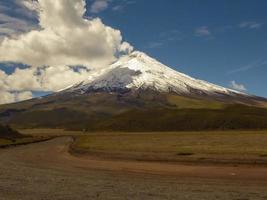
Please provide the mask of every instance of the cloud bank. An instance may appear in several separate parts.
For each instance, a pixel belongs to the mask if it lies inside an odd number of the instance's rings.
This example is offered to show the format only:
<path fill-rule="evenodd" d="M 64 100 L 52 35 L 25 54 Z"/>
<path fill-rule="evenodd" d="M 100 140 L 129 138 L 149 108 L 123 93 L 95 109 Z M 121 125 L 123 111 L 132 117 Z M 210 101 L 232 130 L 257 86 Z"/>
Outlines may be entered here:
<path fill-rule="evenodd" d="M 40 11 L 39 12 L 39 20 L 40 30 L 34 30 L 22 35 L 17 39 L 5 38 L 0 45 L 0 58 L 1 61 L 22 63 L 36 67 L 46 65 L 82 65 L 90 67 L 102 67 L 117 59 L 115 56 L 118 53 L 123 53 L 131 50 L 132 48 L 128 43 L 122 42 L 122 37 L 120 31 L 114 29 L 103 24 L 99 18 L 91 19 L 87 19 L 83 17 L 86 11 L 85 8 L 85 0 L 39 0 Z"/>
<path fill-rule="evenodd" d="M 116 60 L 119 54 L 127 54 L 133 50 L 132 46 L 128 43 L 123 41 L 121 32 L 103 24 L 99 18 L 91 19 L 84 17 L 86 10 L 86 4 L 85 0 L 40 0 L 29 3 L 32 1 L 25 0 L 21 3 L 28 9 L 37 12 L 39 19 L 39 29 L 30 31 L 26 33 L 21 34 L 15 38 L 5 37 L 0 44 L 0 62 L 12 62 L 21 63 L 31 66 L 26 69 L 16 69 L 13 74 L 7 75 L 4 71 L 0 71 L 0 80 L 4 84 L 1 84 L 0 91 L 1 98 L 0 103 L 12 102 L 30 97 L 31 91 L 55 91 L 85 79 L 89 73 L 89 69 L 100 68 L 105 67 Z M 71 66 L 84 66 L 76 68 Z"/>

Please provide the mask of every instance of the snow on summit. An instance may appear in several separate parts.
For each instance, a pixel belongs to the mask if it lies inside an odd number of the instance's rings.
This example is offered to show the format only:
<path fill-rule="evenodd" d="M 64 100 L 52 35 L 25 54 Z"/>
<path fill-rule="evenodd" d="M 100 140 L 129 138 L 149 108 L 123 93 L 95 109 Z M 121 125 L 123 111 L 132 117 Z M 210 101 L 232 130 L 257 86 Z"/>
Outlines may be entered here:
<path fill-rule="evenodd" d="M 243 94 L 243 93 L 212 84 L 205 81 L 195 79 L 182 73 L 180 73 L 166 66 L 142 52 L 134 51 L 130 55 L 122 56 L 118 61 L 103 69 L 98 70 L 94 70 L 86 80 L 69 88 L 68 91 L 74 91 L 79 90 L 83 91 L 92 90 L 104 90 L 108 91 L 128 89 L 150 89 L 162 92 L 173 92 L 179 94 L 189 94 L 193 91 L 203 94 L 221 94 L 228 95 Z"/>

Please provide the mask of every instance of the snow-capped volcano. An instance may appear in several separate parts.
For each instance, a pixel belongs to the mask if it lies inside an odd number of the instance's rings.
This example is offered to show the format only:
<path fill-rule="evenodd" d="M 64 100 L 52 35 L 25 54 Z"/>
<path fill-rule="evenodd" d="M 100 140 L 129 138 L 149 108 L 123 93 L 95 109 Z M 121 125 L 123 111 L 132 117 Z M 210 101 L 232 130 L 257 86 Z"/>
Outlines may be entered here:
<path fill-rule="evenodd" d="M 108 67 L 92 71 L 87 79 L 79 83 L 61 91 L 42 97 L 15 104 L 0 106 L 0 121 L 12 123 L 18 127 L 27 128 L 37 127 L 42 128 L 58 128 L 78 130 L 105 131 L 170 131 L 199 130 L 256 129 L 262 128 L 266 129 L 267 125 L 266 116 L 267 100 L 263 98 L 252 96 L 189 77 L 170 68 L 141 52 L 133 52 L 132 54 L 120 58 L 119 60 Z"/>
<path fill-rule="evenodd" d="M 118 61 L 106 68 L 99 70 L 94 70 L 88 78 L 88 79 L 80 83 L 70 87 L 67 91 L 75 91 L 86 92 L 94 90 L 114 91 L 123 90 L 128 90 L 149 89 L 161 92 L 170 92 L 180 94 L 193 94 L 220 95 L 246 95 L 246 94 L 209 83 L 205 81 L 195 79 L 182 73 L 180 73 L 164 65 L 158 61 L 141 52 L 135 51 L 129 55 L 121 57 Z"/>

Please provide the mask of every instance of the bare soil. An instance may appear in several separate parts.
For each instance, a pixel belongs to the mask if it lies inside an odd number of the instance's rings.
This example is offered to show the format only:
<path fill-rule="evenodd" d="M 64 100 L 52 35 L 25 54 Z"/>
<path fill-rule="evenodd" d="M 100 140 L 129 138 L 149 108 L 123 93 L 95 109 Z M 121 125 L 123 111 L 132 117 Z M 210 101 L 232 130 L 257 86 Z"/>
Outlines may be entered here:
<path fill-rule="evenodd" d="M 0 199 L 7 200 L 33 200 L 84 199 L 163 199 L 200 200 L 219 199 L 226 200 L 250 200 L 267 199 L 267 167 L 254 165 L 237 165 L 233 166 L 225 165 L 188 165 L 184 164 L 155 162 L 118 160 L 106 159 L 89 156 L 74 156 L 69 153 L 69 146 L 72 142 L 72 138 L 68 137 L 63 137 L 40 143 L 0 150 Z"/>

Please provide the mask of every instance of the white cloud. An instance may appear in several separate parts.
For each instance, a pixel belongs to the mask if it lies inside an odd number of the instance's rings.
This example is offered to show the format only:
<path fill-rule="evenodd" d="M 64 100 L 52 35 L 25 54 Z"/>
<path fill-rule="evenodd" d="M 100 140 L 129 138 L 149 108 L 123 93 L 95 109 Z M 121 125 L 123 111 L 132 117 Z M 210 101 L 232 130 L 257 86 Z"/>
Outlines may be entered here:
<path fill-rule="evenodd" d="M 27 100 L 33 98 L 32 92 L 30 91 L 26 91 L 22 92 L 18 92 L 14 94 L 13 94 L 15 98 L 15 102 L 18 101 L 22 101 Z"/>
<path fill-rule="evenodd" d="M 242 92 L 247 91 L 246 87 L 242 84 L 239 84 L 234 81 L 232 81 L 231 80 L 230 85 L 231 88 Z"/>
<path fill-rule="evenodd" d="M 0 90 L 11 91 L 57 91 L 61 89 L 74 84 L 82 80 L 85 80 L 90 75 L 90 71 L 86 68 L 82 67 L 77 67 L 77 68 L 66 66 L 57 66 L 53 67 L 30 68 L 22 69 L 17 68 L 12 74 L 8 75 L 4 73 L 4 72 L 0 70 Z"/>
<path fill-rule="evenodd" d="M 12 93 L 9 92 L 4 90 L 0 90 L 0 96 L 1 96 L 0 100 L 0 104 L 4 104 L 14 102 L 15 100 L 14 95 L 13 97 Z"/>
<path fill-rule="evenodd" d="M 125 52 L 123 53 L 129 54 L 134 50 L 133 46 L 132 46 L 127 42 L 123 42 L 120 46 L 119 51 L 121 52 Z"/>
<path fill-rule="evenodd" d="M 9 92 L 4 90 L 0 90 L 0 96 L 1 96 L 0 100 L 0 104 L 12 103 L 15 102 L 20 101 L 27 100 L 32 98 L 32 93 L 30 91 L 20 92 Z"/>
<path fill-rule="evenodd" d="M 9 91 L 16 91 L 35 90 L 40 90 L 42 89 L 37 79 L 36 72 L 34 68 L 21 69 L 17 68 L 14 73 L 10 74 L 12 75 L 7 75 L 5 79 L 6 87 Z"/>
<path fill-rule="evenodd" d="M 10 103 L 29 99 L 33 97 L 32 91 L 53 91 L 55 92 L 61 89 L 74 84 L 82 80 L 85 80 L 90 75 L 90 71 L 86 68 L 82 67 L 57 66 L 53 67 L 31 68 L 21 69 L 17 68 L 12 74 L 8 75 L 3 71 L 0 70 L 0 104 Z"/>
<path fill-rule="evenodd" d="M 90 12 L 94 13 L 98 13 L 102 11 L 107 9 L 111 0 L 95 0 L 91 6 L 90 11 Z"/>
<path fill-rule="evenodd" d="M 84 18 L 85 8 L 85 0 L 39 0 L 38 5 L 27 5 L 31 1 L 25 0 L 28 9 L 33 10 L 38 7 L 37 11 L 39 18 L 39 30 L 32 30 L 15 37 L 5 37 L 3 41 L 0 40 L 0 62 L 12 62 L 25 64 L 31 67 L 24 69 L 17 68 L 12 74 L 8 75 L 0 70 L 0 92 L 3 96 L 1 103 L 13 102 L 19 100 L 30 97 L 29 91 L 56 91 L 85 79 L 89 76 L 89 69 L 105 67 L 116 60 L 118 55 L 130 53 L 133 49 L 130 44 L 122 40 L 121 32 L 103 24 L 99 18 L 91 19 Z M 13 26 L 24 22 L 16 21 L 17 19 L 5 16 L 6 21 L 10 22 Z M 76 69 L 69 66 L 85 66 Z M 21 26 L 16 25 L 16 29 Z M 10 30 L 9 34 L 13 34 Z"/>
<path fill-rule="evenodd" d="M 44 68 L 39 71 L 40 75 L 36 76 L 36 78 L 37 78 L 41 88 L 46 91 L 57 91 L 66 87 L 72 85 L 88 78 L 90 72 L 88 69 L 84 68 L 79 68 L 78 70 L 68 66 L 59 66 L 55 67 L 50 67 Z M 60 80 L 62 81 L 57 81 Z"/>
<path fill-rule="evenodd" d="M 115 56 L 122 49 L 127 51 L 132 48 L 130 45 L 122 42 L 122 37 L 120 31 L 104 25 L 99 18 L 92 19 L 90 20 L 83 18 L 85 11 L 85 0 L 39 0 L 40 11 L 39 16 L 41 30 L 34 30 L 22 35 L 17 39 L 5 38 L 0 46 L 0 52 L 5 52 L 0 54 L 0 61 L 5 62 L 9 62 L 9 61 L 22 63 L 37 67 L 45 65 L 47 66 L 62 65 L 82 65 L 90 67 L 103 67 L 117 59 Z M 129 49 L 125 49 L 127 45 Z"/>
<path fill-rule="evenodd" d="M 262 27 L 263 23 L 260 23 L 252 21 L 246 21 L 239 24 L 240 29 L 241 28 L 254 29 L 258 29 Z"/>
<path fill-rule="evenodd" d="M 8 76 L 6 73 L 0 70 L 0 104 L 11 103 L 13 102 L 20 101 L 32 98 L 32 93 L 29 91 L 25 91 L 13 92 L 11 89 L 10 91 L 10 87 L 7 82 Z M 21 81 L 21 76 L 20 79 Z"/>
<path fill-rule="evenodd" d="M 208 27 L 207 26 L 203 26 L 198 28 L 195 30 L 195 35 L 199 37 L 201 37 L 210 36 L 211 34 L 211 33 Z"/>
<path fill-rule="evenodd" d="M 7 75 L 4 71 L 0 70 L 0 90 L 6 90 L 7 88 L 6 81 L 5 83 Z"/>

